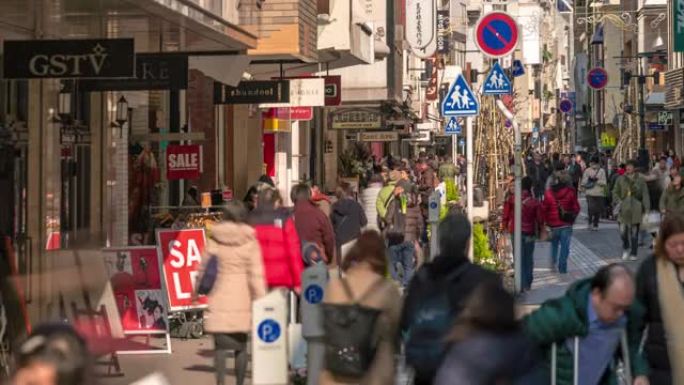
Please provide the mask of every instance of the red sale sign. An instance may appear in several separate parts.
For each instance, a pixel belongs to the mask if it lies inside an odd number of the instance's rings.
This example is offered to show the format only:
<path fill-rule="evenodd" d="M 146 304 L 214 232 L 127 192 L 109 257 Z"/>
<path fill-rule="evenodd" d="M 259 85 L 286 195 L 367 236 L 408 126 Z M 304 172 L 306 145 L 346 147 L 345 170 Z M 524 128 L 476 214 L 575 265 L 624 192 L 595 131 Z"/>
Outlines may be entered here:
<path fill-rule="evenodd" d="M 158 230 L 157 235 L 159 256 L 162 260 L 162 268 L 169 300 L 170 311 L 183 310 L 194 307 L 207 305 L 207 297 L 199 296 L 197 303 L 192 303 L 200 270 L 205 244 L 205 234 L 203 229 L 185 229 L 183 230 Z"/>
<path fill-rule="evenodd" d="M 168 145 L 166 150 L 167 170 L 167 180 L 190 179 L 199 179 L 202 172 L 202 149 L 200 145 Z"/>

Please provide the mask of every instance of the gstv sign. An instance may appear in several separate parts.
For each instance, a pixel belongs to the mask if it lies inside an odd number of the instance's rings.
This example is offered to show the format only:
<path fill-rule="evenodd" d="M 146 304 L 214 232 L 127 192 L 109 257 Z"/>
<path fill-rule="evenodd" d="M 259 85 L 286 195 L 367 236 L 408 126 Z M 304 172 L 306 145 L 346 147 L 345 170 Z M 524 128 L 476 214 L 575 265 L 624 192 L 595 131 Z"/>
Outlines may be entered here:
<path fill-rule="evenodd" d="M 595 67 L 588 72 L 587 77 L 587 82 L 590 87 L 597 90 L 603 89 L 607 85 L 608 81 L 608 74 L 605 69 L 599 67 Z"/>
<path fill-rule="evenodd" d="M 477 23 L 475 29 L 475 40 L 478 47 L 483 53 L 491 57 L 496 58 L 502 57 L 508 55 L 514 51 L 518 43 L 519 32 L 517 24 L 513 18 L 509 14 L 502 12 L 492 12 L 483 16 Z"/>
<path fill-rule="evenodd" d="M 161 230 L 157 231 L 158 251 L 162 262 L 163 272 L 169 299 L 169 310 L 176 311 L 207 304 L 207 298 L 203 296 L 198 297 L 197 303 L 193 303 L 193 296 L 205 246 L 205 235 L 203 229 L 185 229 L 183 230 Z"/>

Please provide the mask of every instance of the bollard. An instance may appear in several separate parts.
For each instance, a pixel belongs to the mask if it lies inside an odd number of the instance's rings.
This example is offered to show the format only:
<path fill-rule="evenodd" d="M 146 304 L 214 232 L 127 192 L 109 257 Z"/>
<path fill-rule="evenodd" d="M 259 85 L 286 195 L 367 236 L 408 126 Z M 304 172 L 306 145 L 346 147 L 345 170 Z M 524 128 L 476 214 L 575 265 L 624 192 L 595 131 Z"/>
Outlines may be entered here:
<path fill-rule="evenodd" d="M 282 290 L 275 290 L 267 295 L 253 302 L 252 341 L 252 385 L 288 385 L 288 375 L 287 346 L 285 334 L 287 329 L 287 292 Z"/>
<path fill-rule="evenodd" d="M 302 274 L 302 295 L 301 308 L 302 334 L 307 342 L 307 385 L 318 385 L 320 374 L 323 368 L 324 346 L 323 339 L 324 335 L 323 324 L 323 315 L 321 307 L 329 277 L 327 267 L 323 264 L 319 263 L 304 270 Z"/>

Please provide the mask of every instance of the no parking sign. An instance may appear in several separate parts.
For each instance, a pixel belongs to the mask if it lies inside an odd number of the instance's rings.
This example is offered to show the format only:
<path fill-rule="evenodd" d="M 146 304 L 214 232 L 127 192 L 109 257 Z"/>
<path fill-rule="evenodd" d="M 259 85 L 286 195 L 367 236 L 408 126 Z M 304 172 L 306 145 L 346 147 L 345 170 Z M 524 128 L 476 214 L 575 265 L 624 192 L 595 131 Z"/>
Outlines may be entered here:
<path fill-rule="evenodd" d="M 492 12 L 483 16 L 477 23 L 475 29 L 475 40 L 478 47 L 485 54 L 493 58 L 498 58 L 508 55 L 514 51 L 518 43 L 519 32 L 517 24 L 512 16 L 504 12 Z"/>

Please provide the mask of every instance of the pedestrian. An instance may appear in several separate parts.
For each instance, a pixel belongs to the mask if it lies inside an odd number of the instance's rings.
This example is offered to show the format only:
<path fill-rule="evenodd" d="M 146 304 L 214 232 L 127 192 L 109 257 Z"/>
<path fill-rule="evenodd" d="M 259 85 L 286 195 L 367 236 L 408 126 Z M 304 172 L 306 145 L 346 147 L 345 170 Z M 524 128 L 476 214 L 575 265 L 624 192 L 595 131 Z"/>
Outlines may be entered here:
<path fill-rule="evenodd" d="M 282 199 L 278 190 L 268 187 L 263 187 L 258 196 L 256 208 L 248 215 L 248 222 L 255 230 L 255 235 L 259 244 L 264 267 L 267 286 L 271 289 L 280 287 L 297 290 L 301 287 L 301 274 L 303 268 L 302 246 L 295 225 L 292 213 L 288 210 L 281 207 Z M 326 257 L 321 256 L 324 262 Z"/>
<path fill-rule="evenodd" d="M 637 256 L 640 227 L 643 215 L 650 210 L 650 198 L 648 189 L 644 178 L 635 172 L 636 161 L 631 160 L 626 164 L 625 173 L 616 182 L 613 192 L 613 200 L 618 207 L 618 221 L 620 225 L 621 233 L 623 244 L 623 253 L 622 258 L 625 259 L 637 260 Z"/>
<path fill-rule="evenodd" d="M 548 378 L 538 378 L 538 362 L 539 356 L 536 346 L 529 337 L 522 333 L 521 324 L 516 320 L 515 299 L 502 286 L 486 283 L 477 287 L 467 301 L 449 336 L 451 346 L 440 367 L 434 385 L 487 385 L 504 383 L 514 385 L 537 385 L 548 384 Z"/>
<path fill-rule="evenodd" d="M 643 355 L 638 351 L 641 338 L 638 322 L 643 316 L 643 307 L 635 300 L 635 284 L 630 269 L 616 263 L 600 268 L 593 277 L 581 280 L 572 285 L 563 296 L 546 301 L 536 310 L 524 318 L 523 322 L 525 331 L 535 342 L 543 352 L 548 352 L 544 365 L 548 376 L 555 372 L 557 385 L 604 385 L 617 383 L 615 370 L 618 357 L 624 352 L 630 353 L 622 358 L 627 371 L 634 380 L 633 385 L 647 385 L 648 366 Z M 554 362 L 556 367 L 550 368 Z"/>
<path fill-rule="evenodd" d="M 545 187 L 547 180 L 549 176 L 549 171 L 544 165 L 541 154 L 535 152 L 533 156 L 533 161 L 528 163 L 527 168 L 527 175 L 532 179 L 533 183 L 533 192 L 536 198 L 541 200 L 544 195 Z"/>
<path fill-rule="evenodd" d="M 528 177 L 522 178 L 522 193 L 521 197 L 522 213 L 521 232 L 522 238 L 522 256 L 521 260 L 522 280 L 522 290 L 530 290 L 533 282 L 534 260 L 534 253 L 536 240 L 545 238 L 545 232 L 542 207 L 541 203 L 536 199 L 532 193 L 533 181 Z M 512 240 L 515 233 L 515 222 L 514 217 L 515 197 L 512 192 L 505 201 L 502 222 L 505 230 L 511 235 Z"/>
<path fill-rule="evenodd" d="M 319 185 L 314 184 L 311 188 L 311 199 L 320 210 L 328 217 L 330 217 L 332 210 L 330 198 L 326 195 L 322 193 Z"/>
<path fill-rule="evenodd" d="M 450 179 L 455 182 L 455 178 L 458 176 L 459 171 L 453 160 L 451 156 L 446 156 L 444 162 L 439 166 L 438 173 L 439 179 L 442 180 Z"/>
<path fill-rule="evenodd" d="M 417 188 L 406 191 L 398 184 L 395 189 L 395 194 L 390 203 L 387 214 L 387 227 L 384 234 L 388 247 L 391 277 L 403 287 L 407 287 L 415 271 L 417 250 L 416 244 L 421 235 L 423 222 L 422 213 L 418 204 Z"/>
<path fill-rule="evenodd" d="M 588 208 L 588 217 L 589 221 L 588 228 L 590 230 L 597 231 L 599 226 L 599 221 L 605 210 L 605 201 L 607 185 L 607 180 L 605 172 L 600 166 L 598 157 L 593 157 L 590 162 L 590 167 L 584 172 L 580 186 L 580 191 L 584 192 L 587 200 Z"/>
<path fill-rule="evenodd" d="M 437 232 L 439 243 L 439 254 L 432 262 L 424 264 L 414 276 L 409 285 L 402 315 L 400 327 L 404 341 L 407 364 L 415 370 L 415 385 L 432 384 L 432 383 L 446 351 L 446 338 L 465 301 L 479 284 L 490 281 L 500 284 L 500 277 L 496 274 L 470 262 L 467 256 L 468 245 L 471 235 L 471 224 L 463 214 L 450 213 L 440 222 Z"/>
<path fill-rule="evenodd" d="M 651 173 L 658 186 L 660 191 L 665 191 L 668 186 L 670 182 L 670 170 L 671 166 L 668 165 L 668 158 L 665 156 L 661 156 L 661 157 L 656 165 L 653 169 Z M 659 195 L 657 198 L 659 201 Z"/>
<path fill-rule="evenodd" d="M 324 214 L 315 204 L 312 200 L 311 189 L 305 184 L 298 184 L 293 187 L 291 193 L 291 198 L 294 203 L 294 221 L 299 238 L 303 246 L 307 243 L 312 243 L 318 245 L 323 253 L 324 260 L 328 261 L 329 266 L 333 268 L 338 266 L 338 262 L 335 255 L 336 246 L 334 232 L 329 217 Z"/>
<path fill-rule="evenodd" d="M 367 225 L 367 229 L 375 230 L 379 231 L 378 216 L 378 212 L 376 204 L 379 194 L 384 185 L 383 177 L 379 174 L 374 174 L 370 179 L 367 187 L 362 190 L 359 197 L 359 201 L 363 208 L 368 223 Z"/>
<path fill-rule="evenodd" d="M 579 203 L 569 175 L 566 171 L 558 171 L 555 175 L 550 187 L 546 192 L 543 204 L 543 211 L 545 224 L 551 228 L 551 254 L 552 268 L 563 274 L 567 274 L 567 263 L 569 255 L 574 223 L 580 211 Z"/>
<path fill-rule="evenodd" d="M 213 335 L 215 350 L 215 359 L 216 381 L 218 385 L 225 385 L 226 361 L 229 351 L 234 351 L 235 362 L 236 384 L 243 385 L 246 376 L 248 359 L 247 340 L 252 327 L 252 302 L 266 294 L 266 281 L 264 271 L 264 265 L 258 240 L 254 229 L 247 224 L 247 211 L 239 202 L 225 206 L 223 221 L 213 226 L 206 248 L 202 269 L 206 272 L 212 258 L 216 258 L 216 277 L 215 282 L 208 295 L 208 313 L 204 323 L 204 330 Z"/>
<path fill-rule="evenodd" d="M 396 338 L 401 310 L 401 296 L 395 285 L 384 278 L 388 267 L 384 241 L 378 232 L 370 230 L 362 233 L 350 250 L 341 267 L 344 273 L 344 278 L 333 277 L 326 288 L 323 304 L 346 305 L 358 304 L 364 309 L 375 310 L 379 312 L 375 327 L 372 331 L 372 337 L 375 342 L 375 354 L 371 357 L 365 357 L 371 360 L 367 371 L 359 378 L 345 378 L 335 374 L 330 369 L 332 362 L 326 362 L 326 369 L 321 373 L 320 384 L 325 385 L 339 384 L 394 385 L 395 373 Z M 326 351 L 335 351 L 341 347 L 329 345 L 328 341 L 340 336 L 326 335 Z M 363 330 L 353 330 L 358 334 Z"/>
<path fill-rule="evenodd" d="M 646 312 L 640 325 L 646 326 L 644 352 L 650 366 L 649 380 L 651 385 L 684 385 L 684 328 L 682 328 L 682 315 L 684 315 L 684 292 L 682 288 L 684 281 L 684 218 L 680 215 L 669 215 L 662 223 L 654 254 L 646 259 L 640 267 L 637 276 L 637 300 L 644 305 Z"/>
<path fill-rule="evenodd" d="M 684 189 L 682 189 L 682 176 L 677 173 L 672 177 L 672 181 L 661 197 L 659 204 L 660 211 L 663 216 L 678 215 L 684 215 Z"/>
<path fill-rule="evenodd" d="M 17 347 L 14 362 L 14 370 L 10 377 L 10 385 L 86 385 L 93 384 L 95 380 L 92 371 L 93 360 L 88 351 L 86 341 L 69 325 L 60 323 L 58 324 L 46 324 L 36 327 L 28 338 Z"/>
<path fill-rule="evenodd" d="M 338 255 L 343 259 L 352 242 L 356 240 L 361 233 L 362 229 L 366 226 L 368 222 L 363 209 L 353 196 L 354 191 L 350 183 L 342 182 L 338 187 L 336 194 L 337 200 L 332 207 L 331 219 L 335 235 Z"/>
<path fill-rule="evenodd" d="M 379 191 L 375 204 L 376 204 L 376 208 L 379 226 L 382 231 L 386 226 L 386 219 L 387 209 L 394 194 L 395 188 L 397 184 L 401 178 L 401 172 L 394 170 L 389 173 L 389 179 L 387 184 Z"/>
<path fill-rule="evenodd" d="M 193 185 L 187 191 L 183 201 L 182 206 L 186 207 L 197 208 L 200 206 L 200 198 L 199 191 L 198 187 Z"/>

